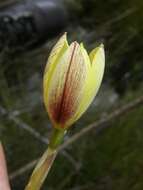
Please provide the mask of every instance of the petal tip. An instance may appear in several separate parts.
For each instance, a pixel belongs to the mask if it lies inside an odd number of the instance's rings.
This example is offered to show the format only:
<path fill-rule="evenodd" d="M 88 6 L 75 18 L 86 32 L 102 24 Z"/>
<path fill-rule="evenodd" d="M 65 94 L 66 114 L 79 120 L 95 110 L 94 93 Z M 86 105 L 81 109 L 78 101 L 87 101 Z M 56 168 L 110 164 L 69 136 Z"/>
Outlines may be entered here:
<path fill-rule="evenodd" d="M 60 38 L 58 42 L 63 44 L 64 45 L 65 43 L 68 48 L 69 44 L 68 46 L 67 36 L 67 32 L 64 32 L 64 33 Z"/>
<path fill-rule="evenodd" d="M 79 43 L 77 41 L 73 41 L 70 45 L 69 47 L 71 48 L 74 47 L 75 48 L 80 47 Z"/>
<path fill-rule="evenodd" d="M 104 48 L 104 44 L 102 42 L 99 46 L 100 48 Z"/>
<path fill-rule="evenodd" d="M 81 41 L 80 46 L 82 48 L 84 48 L 84 45 Z"/>
<path fill-rule="evenodd" d="M 67 32 L 64 32 L 64 34 L 62 35 L 66 40 L 67 38 Z"/>

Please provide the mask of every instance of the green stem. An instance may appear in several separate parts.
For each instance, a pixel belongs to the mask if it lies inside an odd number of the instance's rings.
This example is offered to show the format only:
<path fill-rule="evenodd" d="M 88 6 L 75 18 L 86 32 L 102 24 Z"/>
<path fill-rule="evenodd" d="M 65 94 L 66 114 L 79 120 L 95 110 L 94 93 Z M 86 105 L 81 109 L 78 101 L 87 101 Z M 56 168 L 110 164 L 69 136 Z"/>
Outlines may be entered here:
<path fill-rule="evenodd" d="M 61 143 L 63 138 L 66 131 L 62 130 L 54 129 L 53 134 L 52 134 L 48 148 L 40 159 L 31 176 L 28 184 L 25 189 L 26 190 L 39 190 L 43 184 L 43 183 L 47 176 L 54 161 L 57 154 L 57 152 L 58 148 Z"/>

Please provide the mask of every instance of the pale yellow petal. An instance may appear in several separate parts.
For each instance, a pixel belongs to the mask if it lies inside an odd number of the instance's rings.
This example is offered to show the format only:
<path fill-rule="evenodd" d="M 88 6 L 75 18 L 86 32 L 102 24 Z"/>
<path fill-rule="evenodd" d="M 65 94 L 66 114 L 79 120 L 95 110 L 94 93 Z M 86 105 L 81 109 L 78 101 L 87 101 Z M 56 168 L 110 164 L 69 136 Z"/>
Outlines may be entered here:
<path fill-rule="evenodd" d="M 45 69 L 43 82 L 44 94 L 44 101 L 46 105 L 47 95 L 48 91 L 47 89 L 49 85 L 50 80 L 53 74 L 54 70 L 56 67 L 58 63 L 60 58 L 64 53 L 67 49 L 68 48 L 68 44 L 66 36 L 66 32 L 59 40 L 53 48 L 48 59 Z"/>
<path fill-rule="evenodd" d="M 104 46 L 104 44 L 99 44 L 101 45 L 97 47 L 90 52 L 89 56 L 91 63 L 93 63 L 95 56 L 98 50 L 99 51 L 100 49 L 101 58 L 102 56 L 104 60 L 105 59 Z M 99 52 L 98 51 L 98 53 L 99 53 Z"/>
<path fill-rule="evenodd" d="M 45 73 L 48 72 L 50 72 L 49 69 L 51 70 L 52 67 L 55 66 L 55 63 L 56 65 L 58 60 L 66 50 L 68 48 L 67 35 L 65 32 L 64 35 L 61 36 L 61 37 L 52 49 L 52 50 L 49 56 L 45 69 Z"/>
<path fill-rule="evenodd" d="M 105 62 L 105 57 L 104 48 L 102 45 L 93 50 L 90 56 L 92 62 L 91 64 L 91 68 L 89 73 L 88 74 L 88 78 L 85 84 L 84 93 L 84 94 L 81 100 L 79 108 L 77 111 L 75 118 L 76 121 L 85 111 L 89 106 L 93 100 L 97 93 L 101 84 L 104 72 Z"/>
<path fill-rule="evenodd" d="M 46 96 L 47 100 L 46 99 L 47 104 L 46 106 L 48 110 L 51 119 L 53 123 L 57 126 L 63 127 L 63 128 L 67 127 L 72 123 L 73 119 L 72 119 L 75 114 L 75 113 L 79 106 L 81 98 L 82 98 L 85 81 L 87 80 L 87 71 L 88 69 L 79 44 L 77 42 L 73 42 L 61 58 L 54 71 L 49 84 L 48 91 L 48 95 Z"/>
<path fill-rule="evenodd" d="M 91 67 L 91 62 L 89 58 L 88 54 L 85 48 L 84 47 L 83 43 L 81 43 L 80 46 L 82 54 L 84 58 L 84 61 L 87 66 L 88 69 L 92 68 Z"/>

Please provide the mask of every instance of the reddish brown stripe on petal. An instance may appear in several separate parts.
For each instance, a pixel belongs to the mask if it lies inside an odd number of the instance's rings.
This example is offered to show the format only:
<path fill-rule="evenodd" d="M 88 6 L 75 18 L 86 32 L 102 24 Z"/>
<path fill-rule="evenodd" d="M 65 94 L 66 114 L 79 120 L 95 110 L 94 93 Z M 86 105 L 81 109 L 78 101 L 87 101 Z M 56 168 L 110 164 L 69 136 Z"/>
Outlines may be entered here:
<path fill-rule="evenodd" d="M 68 97 L 68 100 L 74 100 L 73 99 L 72 97 L 69 97 L 69 91 L 70 89 L 68 88 L 69 86 L 68 82 L 70 81 L 68 79 L 70 71 L 73 60 L 74 54 L 75 54 L 76 46 L 77 45 L 75 41 L 73 48 L 73 50 L 71 56 L 69 65 L 66 76 L 65 81 L 64 87 L 63 91 L 62 96 L 59 101 L 58 100 L 55 106 L 53 106 L 57 109 L 53 111 L 54 115 L 54 120 L 59 123 L 63 123 L 64 124 L 66 120 L 68 120 L 69 117 L 71 113 L 72 107 L 72 103 L 74 102 L 70 101 L 72 102 L 69 101 L 68 104 L 69 105 L 65 105 L 67 97 Z"/>
<path fill-rule="evenodd" d="M 51 84 L 51 87 L 49 90 L 49 107 L 48 107 L 51 120 L 60 126 L 67 127 L 67 124 L 69 124 L 69 122 L 73 117 L 80 103 L 81 98 L 83 94 L 84 83 L 86 79 L 87 73 L 85 61 L 80 48 L 79 44 L 75 42 L 69 48 L 65 54 L 62 60 L 58 65 L 54 74 L 55 78 L 53 77 Z M 53 85 L 54 87 L 53 89 L 52 87 Z"/>

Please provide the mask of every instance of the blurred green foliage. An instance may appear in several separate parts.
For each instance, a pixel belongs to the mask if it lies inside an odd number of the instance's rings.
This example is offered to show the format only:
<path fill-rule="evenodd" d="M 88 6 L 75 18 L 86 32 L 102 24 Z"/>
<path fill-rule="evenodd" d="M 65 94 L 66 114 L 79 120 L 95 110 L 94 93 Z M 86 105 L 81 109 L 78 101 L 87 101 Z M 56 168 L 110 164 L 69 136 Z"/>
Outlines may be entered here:
<path fill-rule="evenodd" d="M 143 43 L 142 35 L 143 27 L 143 2 L 140 0 L 80 0 L 65 0 L 70 17 L 67 29 L 69 40 L 74 40 L 83 41 L 89 50 L 101 42 L 105 43 L 106 57 L 106 71 L 103 85 L 97 98 L 88 111 L 68 134 L 66 138 L 69 138 L 88 124 L 94 121 L 99 117 L 132 100 L 137 97 L 142 95 L 143 91 L 142 81 L 143 79 L 143 53 L 142 55 Z M 143 149 L 143 130 L 142 126 L 143 120 L 143 109 L 141 106 L 108 124 L 108 127 L 97 135 L 95 130 L 89 133 L 67 148 L 66 150 L 74 161 L 72 161 L 61 154 L 59 154 L 45 185 L 42 190 L 103 190 L 143 190 L 142 176 L 143 158 L 142 147 Z M 40 156 L 45 149 L 47 145 L 36 138 L 19 124 L 10 119 L 10 115 L 13 114 L 35 131 L 40 133 L 44 137 L 48 137 L 50 133 L 51 129 L 47 115 L 44 109 L 42 97 L 42 77 L 49 51 L 58 38 L 56 38 L 47 43 L 46 45 L 38 49 L 24 53 L 12 53 L 8 51 L 2 52 L 0 56 L 0 105 L 6 109 L 7 113 L 0 115 L 0 137 L 5 146 L 8 163 L 9 172 L 10 174 Z M 23 189 L 29 177 L 31 170 L 27 170 L 24 174 L 15 178 L 11 182 L 12 188 L 15 190 Z"/>
<path fill-rule="evenodd" d="M 140 84 L 143 79 L 143 63 L 142 65 L 143 56 L 142 52 L 143 46 L 142 34 L 143 28 L 143 11 L 142 13 L 143 6 L 143 2 L 140 0 L 106 0 L 108 1 L 100 0 L 91 0 L 87 1 L 83 0 L 76 1 L 76 0 L 67 1 L 71 12 L 71 20 L 75 21 L 75 25 L 80 26 L 87 30 L 87 35 L 90 40 L 88 45 L 94 44 L 98 41 L 104 41 L 106 51 L 107 63 L 106 71 L 108 78 L 109 82 L 113 85 L 117 92 L 122 95 L 125 93 L 127 88 L 135 90 Z"/>

